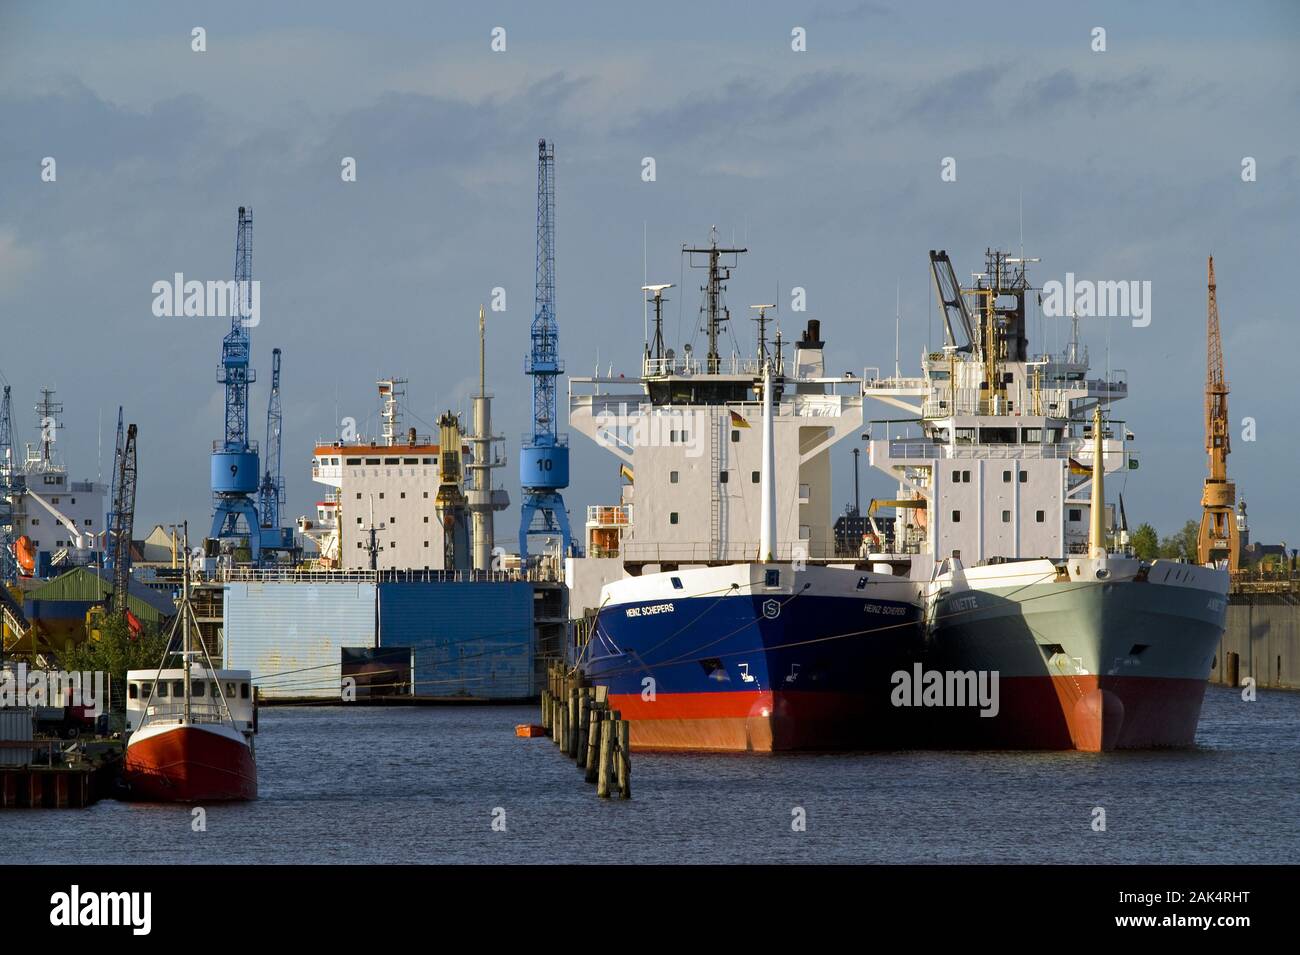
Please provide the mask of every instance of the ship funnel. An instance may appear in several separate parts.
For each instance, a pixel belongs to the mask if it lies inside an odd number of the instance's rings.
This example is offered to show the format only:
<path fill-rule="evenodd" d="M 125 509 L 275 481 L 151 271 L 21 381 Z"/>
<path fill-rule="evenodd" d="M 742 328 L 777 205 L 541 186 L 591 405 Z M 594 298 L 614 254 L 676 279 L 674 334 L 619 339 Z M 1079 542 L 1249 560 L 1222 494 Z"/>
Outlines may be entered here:
<path fill-rule="evenodd" d="M 772 377 L 770 365 L 765 363 L 763 370 L 762 393 L 763 406 L 762 417 L 762 454 L 760 476 L 760 493 L 762 505 L 760 529 L 760 540 L 759 557 L 762 562 L 775 560 L 776 495 L 775 490 Z"/>
<path fill-rule="evenodd" d="M 1104 492 L 1104 441 L 1100 401 L 1094 411 L 1093 426 L 1094 454 L 1090 510 L 1089 557 L 1095 559 L 1105 559 L 1108 555 L 1104 534 L 1105 497 Z"/>

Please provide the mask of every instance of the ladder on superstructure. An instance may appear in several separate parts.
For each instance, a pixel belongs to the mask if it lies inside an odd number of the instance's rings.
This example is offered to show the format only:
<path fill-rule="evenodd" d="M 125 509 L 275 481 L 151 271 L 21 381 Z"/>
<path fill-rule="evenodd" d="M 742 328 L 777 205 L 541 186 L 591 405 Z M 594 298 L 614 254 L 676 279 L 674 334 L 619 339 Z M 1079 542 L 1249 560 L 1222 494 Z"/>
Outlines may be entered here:
<path fill-rule="evenodd" d="M 725 423 L 730 418 L 724 408 L 723 416 L 714 415 L 710 428 L 710 464 L 711 472 L 710 495 L 710 553 L 713 560 L 723 559 L 724 550 L 722 540 L 721 460 L 720 433 L 725 427 Z"/>

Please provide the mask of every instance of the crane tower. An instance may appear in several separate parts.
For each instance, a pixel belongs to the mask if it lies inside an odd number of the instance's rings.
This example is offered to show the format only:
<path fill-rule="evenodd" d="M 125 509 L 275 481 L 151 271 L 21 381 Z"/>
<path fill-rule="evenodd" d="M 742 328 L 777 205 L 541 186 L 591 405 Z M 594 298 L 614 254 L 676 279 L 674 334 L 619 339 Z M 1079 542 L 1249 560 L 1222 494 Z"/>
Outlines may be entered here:
<path fill-rule="evenodd" d="M 1234 512 L 1235 485 L 1227 479 L 1227 457 L 1230 451 L 1228 410 L 1227 403 L 1229 388 L 1226 380 L 1220 332 L 1214 265 L 1212 255 L 1208 262 L 1207 374 L 1205 393 L 1205 444 L 1208 457 L 1208 476 L 1204 483 L 1202 502 L 1203 510 L 1198 538 L 1198 559 L 1203 565 L 1226 561 L 1229 571 L 1234 572 L 1239 568 L 1240 540 Z"/>
<path fill-rule="evenodd" d="M 519 541 L 521 559 L 527 561 L 529 537 L 541 535 L 559 536 L 564 555 L 568 553 L 571 539 L 568 518 L 560 490 L 568 486 L 569 461 L 567 436 L 556 431 L 556 378 L 565 371 L 558 355 L 558 326 L 555 312 L 554 145 L 543 139 L 538 144 L 535 313 L 531 328 L 531 350 L 526 363 L 526 373 L 533 378 L 533 429 L 520 453 L 520 479 L 522 495 Z"/>
<path fill-rule="evenodd" d="M 254 499 L 259 489 L 259 459 L 257 445 L 249 440 L 248 386 L 255 380 L 255 372 L 250 365 L 251 340 L 247 329 L 251 315 L 252 275 L 252 212 L 239 206 L 234 276 L 236 307 L 232 309 L 232 328 L 223 340 L 222 361 L 216 380 L 225 386 L 225 425 L 224 438 L 214 442 L 211 461 L 211 487 L 214 497 L 214 512 L 210 537 L 214 539 L 232 538 L 246 535 L 254 563 L 260 560 L 259 515 Z M 241 533 L 241 517 L 245 530 Z"/>

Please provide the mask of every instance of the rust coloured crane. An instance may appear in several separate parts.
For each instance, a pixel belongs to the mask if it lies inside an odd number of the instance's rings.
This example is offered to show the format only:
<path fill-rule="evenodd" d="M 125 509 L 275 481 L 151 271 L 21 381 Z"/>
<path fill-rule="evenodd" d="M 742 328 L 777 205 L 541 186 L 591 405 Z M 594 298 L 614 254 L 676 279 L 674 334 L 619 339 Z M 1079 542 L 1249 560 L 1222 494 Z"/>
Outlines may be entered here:
<path fill-rule="evenodd" d="M 1234 513 L 1235 485 L 1227 478 L 1227 457 L 1230 451 L 1227 399 L 1229 390 L 1225 375 L 1219 320 L 1213 259 L 1211 255 L 1208 262 L 1207 374 L 1205 394 L 1205 430 L 1208 471 L 1202 495 L 1202 515 L 1198 538 L 1198 559 L 1201 564 L 1224 562 L 1231 573 L 1239 568 L 1240 541 Z"/>

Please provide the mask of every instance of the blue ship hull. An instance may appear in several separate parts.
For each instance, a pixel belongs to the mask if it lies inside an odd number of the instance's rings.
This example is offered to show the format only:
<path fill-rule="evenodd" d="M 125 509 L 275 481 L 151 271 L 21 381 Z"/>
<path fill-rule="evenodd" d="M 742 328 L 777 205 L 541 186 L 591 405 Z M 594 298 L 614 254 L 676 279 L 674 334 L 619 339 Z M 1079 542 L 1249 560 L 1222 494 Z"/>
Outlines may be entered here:
<path fill-rule="evenodd" d="M 891 674 L 910 665 L 921 644 L 920 609 L 912 603 L 874 598 L 789 593 L 686 597 L 616 604 L 602 609 L 581 665 L 590 682 L 609 686 L 612 707 L 631 722 L 633 746 L 643 749 L 768 751 L 773 750 L 866 748 L 896 743 L 898 712 L 890 703 Z"/>

